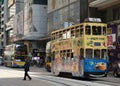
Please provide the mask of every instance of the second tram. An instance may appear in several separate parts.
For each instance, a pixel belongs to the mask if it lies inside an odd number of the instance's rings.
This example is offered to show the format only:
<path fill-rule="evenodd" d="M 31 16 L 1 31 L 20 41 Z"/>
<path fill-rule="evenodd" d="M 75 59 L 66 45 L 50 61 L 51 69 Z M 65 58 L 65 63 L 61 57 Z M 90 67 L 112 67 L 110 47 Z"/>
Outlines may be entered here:
<path fill-rule="evenodd" d="M 4 54 L 4 64 L 5 66 L 14 67 L 23 67 L 25 63 L 25 60 L 28 56 L 27 45 L 23 44 L 10 44 L 12 45 L 8 45 L 5 47 Z"/>

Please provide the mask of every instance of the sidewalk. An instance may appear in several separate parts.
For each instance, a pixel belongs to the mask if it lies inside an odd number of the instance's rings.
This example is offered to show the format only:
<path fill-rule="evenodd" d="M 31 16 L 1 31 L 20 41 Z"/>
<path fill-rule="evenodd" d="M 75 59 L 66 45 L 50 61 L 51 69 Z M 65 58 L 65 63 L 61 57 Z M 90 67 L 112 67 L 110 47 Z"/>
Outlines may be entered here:
<path fill-rule="evenodd" d="M 33 80 L 29 81 L 28 77 L 26 81 L 22 80 L 24 76 L 24 72 L 23 69 L 16 69 L 18 70 L 4 67 L 0 67 L 0 86 L 55 86 L 55 85 L 48 81 L 46 81 L 40 78 L 38 78 L 41 74 L 40 71 L 44 71 L 45 73 L 44 68 L 31 67 L 30 70 L 31 70 L 30 75 L 32 78 L 32 79 Z M 38 77 L 34 77 L 37 76 L 38 76 Z"/>
<path fill-rule="evenodd" d="M 39 77 L 40 74 L 49 75 L 52 73 L 50 72 L 46 72 L 48 71 L 44 68 L 46 67 L 41 67 L 31 66 L 30 69 L 30 73 L 35 74 L 33 75 L 38 75 Z"/>

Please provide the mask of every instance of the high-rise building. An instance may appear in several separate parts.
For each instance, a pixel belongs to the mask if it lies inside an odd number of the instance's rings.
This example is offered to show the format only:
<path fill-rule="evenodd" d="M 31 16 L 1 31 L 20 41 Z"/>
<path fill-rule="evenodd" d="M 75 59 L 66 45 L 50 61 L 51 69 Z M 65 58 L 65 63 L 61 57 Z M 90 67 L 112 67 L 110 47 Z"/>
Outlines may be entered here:
<path fill-rule="evenodd" d="M 4 1 L 6 0 L 0 0 L 0 55 L 4 54 L 3 53 L 4 42 L 5 36 L 4 31 L 5 33 L 5 23 L 6 21 L 7 15 L 6 18 L 4 17 L 6 14 L 5 10 L 4 12 L 6 4 L 4 4 Z"/>
<path fill-rule="evenodd" d="M 47 0 L 4 0 L 1 6 L 1 13 L 3 13 L 4 17 L 3 17 L 5 21 L 3 22 L 1 21 L 3 24 L 0 26 L 4 28 L 4 29 L 3 33 L 0 33 L 1 38 L 2 37 L 1 45 L 3 45 L 1 49 L 3 49 L 3 47 L 9 44 L 16 43 L 27 43 L 31 50 L 33 49 L 37 49 L 38 47 L 41 51 L 44 50 L 45 50 L 46 37 L 47 33 Z M 1 36 L 2 34 L 5 36 Z M 4 6 L 4 10 L 3 8 Z"/>
<path fill-rule="evenodd" d="M 24 0 L 8 0 L 4 3 L 8 3 L 6 7 L 6 8 L 5 12 L 7 10 L 8 11 L 7 15 L 8 13 L 8 18 L 5 24 L 6 26 L 5 30 L 6 29 L 5 31 L 6 37 L 6 44 L 5 45 L 11 44 L 14 43 L 13 36 L 14 38 L 14 30 L 13 32 L 14 26 L 14 18 L 16 14 L 17 14 L 24 9 Z"/>

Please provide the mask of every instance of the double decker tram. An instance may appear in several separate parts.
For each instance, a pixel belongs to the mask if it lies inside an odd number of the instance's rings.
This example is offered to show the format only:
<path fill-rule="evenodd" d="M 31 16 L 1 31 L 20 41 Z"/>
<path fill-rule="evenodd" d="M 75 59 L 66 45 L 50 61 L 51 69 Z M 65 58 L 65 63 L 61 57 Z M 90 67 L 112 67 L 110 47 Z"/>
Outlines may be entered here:
<path fill-rule="evenodd" d="M 58 75 L 63 72 L 70 73 L 73 75 L 71 76 L 82 77 L 100 77 L 107 76 L 108 57 L 107 52 L 107 24 L 103 23 L 100 22 L 100 19 L 93 19 L 91 18 L 87 20 L 96 20 L 95 22 L 93 21 L 91 22 L 89 21 L 71 26 L 67 28 L 60 29 L 52 32 L 51 35 L 51 56 L 52 59 L 51 70 L 53 74 Z"/>
<path fill-rule="evenodd" d="M 25 59 L 27 59 L 28 55 L 28 49 L 27 45 L 23 44 L 10 44 L 12 45 L 8 45 L 5 47 L 4 54 L 4 64 L 5 66 L 14 67 L 23 67 L 25 63 Z"/>

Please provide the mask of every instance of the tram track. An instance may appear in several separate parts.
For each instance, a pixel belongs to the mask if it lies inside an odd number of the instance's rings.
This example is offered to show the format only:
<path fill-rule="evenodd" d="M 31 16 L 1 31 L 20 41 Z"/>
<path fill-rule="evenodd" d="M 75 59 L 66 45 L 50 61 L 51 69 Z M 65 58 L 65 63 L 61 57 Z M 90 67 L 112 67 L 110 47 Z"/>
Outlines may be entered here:
<path fill-rule="evenodd" d="M 107 80 L 103 79 L 98 79 L 93 82 L 95 82 L 102 83 L 114 86 L 120 86 L 120 82 L 115 80 L 109 80 L 105 79 Z"/>
<path fill-rule="evenodd" d="M 107 77 L 103 77 L 103 78 L 91 78 L 91 79 L 77 78 L 77 77 L 64 77 L 62 76 L 62 78 L 67 78 L 72 80 L 78 80 L 79 81 L 80 80 L 80 81 L 89 81 L 89 82 L 95 82 L 96 83 L 97 82 L 97 83 L 103 83 L 103 84 L 112 85 L 112 86 L 119 86 L 120 82 L 116 80 L 114 80 L 115 79 L 115 77 L 108 77 L 108 78 Z M 42 74 L 46 76 L 47 75 L 47 76 L 53 76 L 53 75 L 51 75 L 50 74 L 48 75 L 48 74 Z M 86 85 L 86 86 L 89 86 L 89 85 Z M 83 85 L 85 85 L 84 83 Z M 112 78 L 112 80 L 111 79 Z M 118 77 L 119 78 L 119 77 Z M 110 79 L 109 79 L 110 78 Z M 117 79 L 117 78 L 116 79 Z"/>
<path fill-rule="evenodd" d="M 36 76 L 34 77 L 38 77 L 36 78 L 46 81 L 48 81 L 53 84 L 58 84 L 55 86 L 113 86 L 111 85 L 110 85 L 99 83 L 87 81 L 83 81 L 77 80 L 66 78 L 57 77 L 49 76 L 41 75 L 40 77 Z"/>
<path fill-rule="evenodd" d="M 54 81 L 54 80 L 50 80 L 50 79 L 43 79 L 43 78 L 38 78 L 38 79 L 41 79 L 46 81 L 49 81 L 53 83 L 59 84 L 59 86 L 74 86 L 69 84 L 66 84 L 64 82 Z M 90 86 L 91 85 L 79 84 L 84 86 Z M 76 86 L 78 86 L 77 84 Z M 58 86 L 58 85 L 55 85 Z M 73 83 L 73 82 L 72 82 Z M 76 83 L 75 83 L 76 84 Z M 78 84 L 78 83 L 77 83 Z M 75 85 L 74 85 L 75 86 Z"/>
<path fill-rule="evenodd" d="M 36 79 L 47 81 L 51 83 L 56 86 L 119 86 L 119 84 L 120 84 L 118 79 L 120 78 L 109 77 L 107 78 L 108 77 L 102 78 L 97 78 L 93 79 L 95 78 L 91 79 L 86 79 L 71 77 L 73 78 L 69 77 L 56 77 L 49 73 L 43 73 L 31 72 L 30 75 L 33 75 L 31 76 L 36 77 Z M 5 68 L 3 67 L 2 69 L 7 72 L 7 69 L 11 70 L 11 71 L 8 71 L 11 73 L 15 71 L 12 71 L 13 69 L 10 68 Z M 22 69 L 19 70 L 14 74 L 19 75 L 21 74 L 19 73 L 23 74 L 23 71 L 19 71 Z"/>
<path fill-rule="evenodd" d="M 60 82 L 55 81 L 53 80 L 42 78 L 37 78 L 40 79 L 51 82 L 58 86 L 62 86 L 60 85 L 65 86 L 71 86 L 71 85 Z"/>

